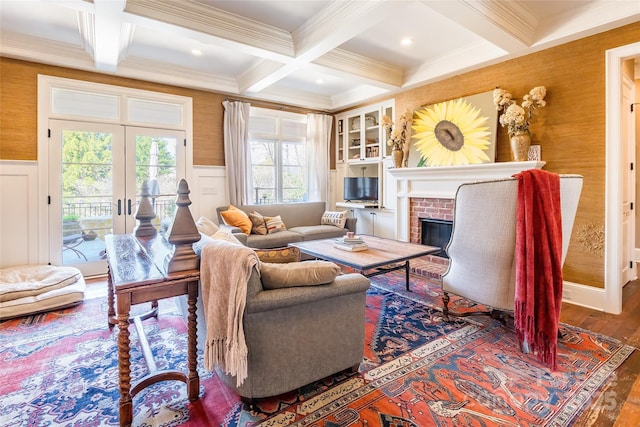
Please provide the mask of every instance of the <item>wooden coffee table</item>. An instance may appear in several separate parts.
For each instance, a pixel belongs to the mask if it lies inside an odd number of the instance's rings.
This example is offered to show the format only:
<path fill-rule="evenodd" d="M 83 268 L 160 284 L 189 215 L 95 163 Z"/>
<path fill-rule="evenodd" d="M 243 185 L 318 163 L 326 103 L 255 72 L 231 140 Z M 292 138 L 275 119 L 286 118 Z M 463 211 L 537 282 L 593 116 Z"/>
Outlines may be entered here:
<path fill-rule="evenodd" d="M 360 235 L 367 244 L 368 250 L 352 252 L 333 247 L 335 238 L 293 243 L 288 245 L 299 248 L 301 252 L 323 260 L 331 261 L 354 269 L 367 277 L 371 277 L 393 271 L 404 269 L 406 278 L 406 289 L 410 292 L 409 277 L 410 269 L 409 260 L 438 252 L 440 248 L 432 246 L 410 243 L 389 239 L 365 235 Z"/>

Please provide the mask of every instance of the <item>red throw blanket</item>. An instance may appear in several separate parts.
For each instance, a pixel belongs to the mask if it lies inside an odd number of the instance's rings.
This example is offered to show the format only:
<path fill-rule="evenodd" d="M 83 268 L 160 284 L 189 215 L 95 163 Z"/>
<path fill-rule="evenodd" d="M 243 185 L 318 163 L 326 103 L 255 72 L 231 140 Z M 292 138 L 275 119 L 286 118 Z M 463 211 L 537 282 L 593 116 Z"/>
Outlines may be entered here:
<path fill-rule="evenodd" d="M 518 180 L 517 221 L 516 226 L 516 249 L 515 328 L 519 341 L 528 343 L 532 351 L 536 352 L 539 360 L 553 370 L 557 370 L 557 342 L 563 283 L 562 266 L 562 227 L 560 197 L 560 177 L 556 174 L 537 169 L 532 169 L 514 175 Z"/>

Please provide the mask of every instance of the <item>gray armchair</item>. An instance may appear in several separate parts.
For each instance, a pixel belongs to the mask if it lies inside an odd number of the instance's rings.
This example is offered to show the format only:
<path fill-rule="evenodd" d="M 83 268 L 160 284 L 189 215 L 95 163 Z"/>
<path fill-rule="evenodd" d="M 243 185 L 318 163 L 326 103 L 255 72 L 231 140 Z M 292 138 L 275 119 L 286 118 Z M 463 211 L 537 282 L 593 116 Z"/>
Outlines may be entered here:
<path fill-rule="evenodd" d="M 346 274 L 337 276 L 333 282 L 323 285 L 292 287 L 268 290 L 264 288 L 259 273 L 254 269 L 249 279 L 243 323 L 245 338 L 248 350 L 248 375 L 241 386 L 236 386 L 236 378 L 219 371 L 221 378 L 243 398 L 252 399 L 282 394 L 346 369 L 357 369 L 363 358 L 364 346 L 365 308 L 366 291 L 369 287 L 370 280 L 359 274 Z M 198 332 L 198 348 L 204 349 L 206 329 L 202 298 L 198 298 L 197 306 Z M 187 315 L 186 304 L 182 304 L 183 315 Z"/>
<path fill-rule="evenodd" d="M 492 310 L 512 312 L 514 308 L 515 290 L 515 249 L 516 229 L 517 179 L 509 178 L 498 180 L 472 183 L 460 185 L 456 194 L 452 236 L 446 250 L 450 259 L 449 268 L 442 277 L 443 301 L 443 313 L 447 321 L 449 313 L 449 292 L 490 307 Z M 562 264 L 566 257 L 583 182 L 582 175 L 560 175 L 560 193 L 562 224 Z"/>

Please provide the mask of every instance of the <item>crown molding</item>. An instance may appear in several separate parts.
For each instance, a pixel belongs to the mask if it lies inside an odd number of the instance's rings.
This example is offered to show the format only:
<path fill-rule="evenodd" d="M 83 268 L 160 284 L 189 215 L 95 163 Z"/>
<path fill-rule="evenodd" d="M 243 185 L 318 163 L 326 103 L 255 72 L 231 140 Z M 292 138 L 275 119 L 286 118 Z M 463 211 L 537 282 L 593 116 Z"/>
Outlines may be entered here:
<path fill-rule="evenodd" d="M 309 92 L 306 92 L 298 90 L 293 90 L 278 88 L 278 90 L 267 89 L 257 94 L 253 94 L 251 98 L 258 100 L 263 100 L 271 102 L 317 110 L 331 111 L 333 107 L 331 100 L 329 97 Z"/>
<path fill-rule="evenodd" d="M 235 79 L 225 76 L 208 73 L 140 58 L 129 58 L 120 62 L 117 71 L 113 73 L 105 73 L 127 78 L 131 78 L 200 90 L 209 90 L 226 93 L 238 93 L 238 87 Z M 95 64 L 88 55 L 83 47 L 74 47 L 64 43 L 54 42 L 34 37 L 17 37 L 12 33 L 1 32 L 0 55 L 5 57 L 94 72 L 102 72 L 95 69 Z"/>
<path fill-rule="evenodd" d="M 196 89 L 199 90 L 208 90 L 225 93 L 238 93 L 238 87 L 235 79 L 226 76 L 209 73 L 175 65 L 139 58 L 127 58 L 120 63 L 117 74 L 118 76 L 156 82 L 163 84 Z"/>

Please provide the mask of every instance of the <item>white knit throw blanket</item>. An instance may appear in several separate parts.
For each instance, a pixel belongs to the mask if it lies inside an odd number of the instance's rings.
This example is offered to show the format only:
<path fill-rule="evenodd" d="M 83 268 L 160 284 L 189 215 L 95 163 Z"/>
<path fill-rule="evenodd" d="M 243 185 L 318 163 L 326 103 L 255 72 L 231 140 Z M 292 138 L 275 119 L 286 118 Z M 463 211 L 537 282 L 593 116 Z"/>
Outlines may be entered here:
<path fill-rule="evenodd" d="M 216 240 L 204 246 L 201 255 L 201 281 L 202 295 L 207 328 L 206 346 L 204 350 L 204 363 L 207 370 L 211 371 L 217 366 L 230 375 L 236 376 L 237 387 L 241 385 L 247 377 L 247 350 L 243 328 L 243 316 L 246 303 L 247 283 L 254 267 L 259 262 L 256 254 L 251 248 L 222 240 Z"/>

